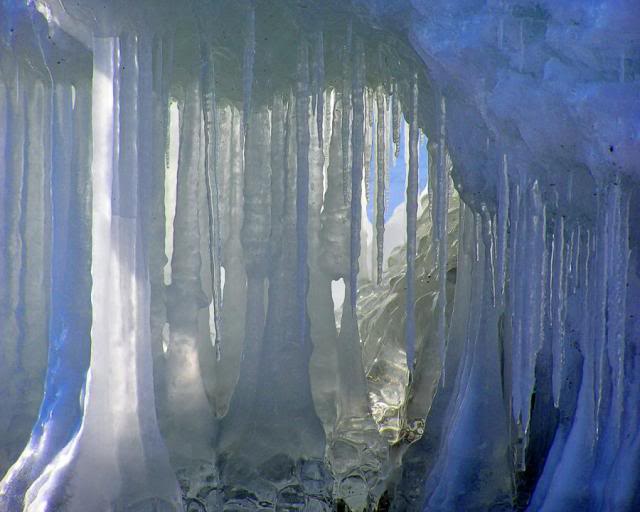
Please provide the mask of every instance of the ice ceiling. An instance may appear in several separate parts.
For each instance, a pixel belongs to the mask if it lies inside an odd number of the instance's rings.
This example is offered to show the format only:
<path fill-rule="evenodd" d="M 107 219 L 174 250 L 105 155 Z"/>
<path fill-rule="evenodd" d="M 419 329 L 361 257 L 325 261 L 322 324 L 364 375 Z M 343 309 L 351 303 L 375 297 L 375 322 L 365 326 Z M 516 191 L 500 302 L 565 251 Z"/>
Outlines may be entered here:
<path fill-rule="evenodd" d="M 263 0 L 1 0 L 0 13 L 0 512 L 347 511 L 640 511 L 640 8 L 635 0 L 447 0 L 267 1 Z"/>

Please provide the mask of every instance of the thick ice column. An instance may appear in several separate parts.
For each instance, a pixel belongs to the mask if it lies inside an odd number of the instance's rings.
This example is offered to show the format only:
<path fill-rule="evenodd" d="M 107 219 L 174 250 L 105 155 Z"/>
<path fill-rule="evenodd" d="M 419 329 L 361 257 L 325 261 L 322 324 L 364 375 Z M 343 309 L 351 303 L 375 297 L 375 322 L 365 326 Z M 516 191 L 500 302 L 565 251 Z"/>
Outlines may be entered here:
<path fill-rule="evenodd" d="M 418 190 L 418 148 L 419 138 L 418 115 L 418 87 L 417 76 L 414 75 L 411 86 L 411 103 L 409 137 L 409 160 L 406 195 L 407 240 L 406 251 L 406 315 L 405 334 L 407 366 L 411 373 L 414 369 L 416 333 L 415 328 L 415 279 L 416 243 L 416 233 Z M 446 231 L 442 236 L 446 242 Z"/>
<path fill-rule="evenodd" d="M 244 212 L 241 239 L 247 276 L 247 292 L 245 322 L 245 336 L 240 367 L 239 379 L 234 391 L 229 410 L 225 417 L 218 443 L 220 451 L 249 456 L 247 449 L 252 450 L 247 441 L 251 436 L 251 426 L 259 380 L 259 369 L 261 360 L 265 318 L 265 282 L 269 268 L 269 238 L 271 231 L 271 172 L 270 159 L 265 159 L 264 155 L 270 155 L 270 114 L 266 107 L 257 107 L 249 116 L 249 125 L 246 137 L 243 197 L 244 195 Z"/>
<path fill-rule="evenodd" d="M 45 387 L 45 395 L 29 443 L 0 486 L 0 503 L 9 509 L 20 508 L 27 489 L 69 440 L 80 418 L 79 398 L 88 363 L 90 342 L 90 245 L 84 242 L 90 237 L 90 208 L 91 196 L 89 168 L 90 128 L 90 88 L 85 82 L 75 86 L 75 105 L 72 107 L 72 86 L 68 84 L 56 85 L 53 93 L 52 146 L 52 173 L 51 180 L 52 202 L 52 258 L 51 317 L 49 325 L 49 364 Z"/>
<path fill-rule="evenodd" d="M 49 309 L 50 275 L 48 262 L 50 257 L 51 213 L 51 115 L 51 86 L 37 81 L 28 88 L 25 160 L 24 191 L 24 213 L 22 222 L 23 254 L 21 277 L 22 283 L 22 296 L 20 300 L 19 310 L 23 325 L 23 339 L 18 347 L 21 375 L 25 380 L 21 398 L 21 408 L 31 412 L 36 411 L 40 403 L 46 364 L 47 338 Z"/>
<path fill-rule="evenodd" d="M 238 406 L 246 408 L 247 420 L 238 431 L 238 424 L 230 423 L 231 429 L 224 440 L 225 446 L 232 447 L 233 455 L 225 463 L 224 473 L 240 485 L 260 494 L 266 489 L 255 488 L 262 480 L 248 478 L 247 468 L 258 471 L 269 482 L 271 469 L 276 460 L 279 468 L 292 468 L 302 459 L 321 459 L 324 453 L 324 432 L 314 410 L 309 380 L 310 345 L 307 332 L 305 339 L 300 340 L 299 309 L 297 294 L 298 285 L 295 269 L 298 261 L 297 244 L 291 243 L 297 236 L 297 146 L 295 97 L 289 99 L 287 129 L 287 167 L 284 176 L 284 198 L 282 220 L 282 242 L 274 261 L 267 261 L 269 273 L 268 301 L 262 346 L 257 367 L 258 374 L 254 391 L 254 398 L 238 402 Z M 257 311 L 257 303 L 264 304 L 264 296 L 249 292 L 247 302 L 254 301 L 250 311 Z M 264 162 L 264 147 L 258 146 L 255 151 L 255 162 Z M 234 397 L 243 384 L 241 375 Z M 267 243 L 271 225 L 264 234 Z M 271 211 L 266 209 L 264 215 L 267 220 Z M 248 326 L 256 321 L 248 318 Z M 234 468 L 244 468 L 236 474 Z M 268 137 L 268 124 L 264 128 Z M 232 403 L 230 414 L 236 406 Z M 259 429 L 260 435 L 253 434 Z M 250 131 L 248 141 L 252 141 Z"/>
<path fill-rule="evenodd" d="M 473 244 L 479 249 L 476 262 L 472 257 L 471 283 L 466 306 L 458 303 L 454 307 L 464 308 L 469 313 L 461 362 L 458 368 L 452 400 L 447 410 L 446 421 L 443 427 L 443 444 L 436 463 L 426 483 L 427 508 L 434 511 L 463 510 L 475 507 L 489 509 L 497 496 L 508 496 L 511 489 L 511 467 L 503 449 L 508 443 L 508 419 L 501 395 L 487 391 L 501 387 L 501 368 L 499 344 L 497 311 L 493 302 L 491 288 L 488 284 L 490 250 L 482 241 L 488 239 L 488 227 L 479 214 L 475 214 L 475 232 Z M 479 477 L 483 482 L 483 486 L 473 486 Z M 454 489 L 467 489 L 466 493 L 458 493 Z"/>
<path fill-rule="evenodd" d="M 325 158 L 317 131 L 320 124 L 310 115 L 309 180 L 308 241 L 309 289 L 307 299 L 309 322 L 309 331 L 313 348 L 310 364 L 311 387 L 316 411 L 322 422 L 326 433 L 330 433 L 335 425 L 337 355 L 336 350 L 336 340 L 337 336 L 331 285 L 332 277 L 323 270 L 324 263 L 322 249 L 324 245 L 321 234 L 324 188 L 324 178 Z M 339 199 L 342 204 L 343 199 L 340 182 Z M 274 103 L 274 116 L 276 112 L 276 106 L 280 108 L 279 104 Z M 330 160 L 328 154 L 326 160 Z"/>
<path fill-rule="evenodd" d="M 225 208 L 222 222 L 223 234 L 222 262 L 225 270 L 225 278 L 222 309 L 223 342 L 226 346 L 216 367 L 216 403 L 218 416 L 224 415 L 227 411 L 238 377 L 243 344 L 245 336 L 245 313 L 247 301 L 247 279 L 244 262 L 243 250 L 240 236 L 243 223 L 244 156 L 244 134 L 242 128 L 242 112 L 231 106 L 227 106 L 221 113 L 221 142 L 223 150 L 218 153 L 219 161 L 218 168 L 224 178 L 224 192 L 222 196 Z"/>
<path fill-rule="evenodd" d="M 15 439 L 16 429 L 11 426 L 19 400 L 19 380 L 16 375 L 20 365 L 18 349 L 23 330 L 19 324 L 18 309 L 21 285 L 20 276 L 23 247 L 23 239 L 20 226 L 24 208 L 23 204 L 26 132 L 26 112 L 24 84 L 20 79 L 20 68 L 16 64 L 13 75 L 3 76 L 6 87 L 6 116 L 7 129 L 5 143 L 5 158 L 3 191 L 6 197 L 1 206 L 4 215 L 2 241 L 0 248 L 3 258 L 2 276 L 3 288 L 0 298 L 0 338 L 2 342 L 1 374 L 2 392 L 3 398 L 0 402 L 0 436 L 2 447 L 3 466 L 14 460 L 18 449 L 14 445 L 23 443 L 26 439 Z"/>
<path fill-rule="evenodd" d="M 188 463 L 189 459 L 206 458 L 211 450 L 210 442 L 213 426 L 213 418 L 206 395 L 199 362 L 198 315 L 200 310 L 208 306 L 208 302 L 201 287 L 200 276 L 201 262 L 198 226 L 198 187 L 203 171 L 201 164 L 201 143 L 202 115 L 199 82 L 195 79 L 186 88 L 181 119 L 180 145 L 172 265 L 172 281 L 167 293 L 167 316 L 170 328 L 170 340 L 166 356 L 167 374 L 166 378 L 168 417 L 166 435 L 172 458 L 179 463 Z"/>
<path fill-rule="evenodd" d="M 154 502 L 176 510 L 179 506 L 180 496 L 155 420 L 149 324 L 149 289 L 147 257 L 143 245 L 142 207 L 138 185 L 146 162 L 139 160 L 138 143 L 140 130 L 152 113 L 140 109 L 139 96 L 151 92 L 140 88 L 138 54 L 140 38 L 131 36 L 123 39 L 95 37 L 93 42 L 94 56 L 93 100 L 92 227 L 92 345 L 90 366 L 84 398 L 84 413 L 82 423 L 75 437 L 47 468 L 27 493 L 25 510 L 101 510 L 117 506 L 140 506 Z"/>

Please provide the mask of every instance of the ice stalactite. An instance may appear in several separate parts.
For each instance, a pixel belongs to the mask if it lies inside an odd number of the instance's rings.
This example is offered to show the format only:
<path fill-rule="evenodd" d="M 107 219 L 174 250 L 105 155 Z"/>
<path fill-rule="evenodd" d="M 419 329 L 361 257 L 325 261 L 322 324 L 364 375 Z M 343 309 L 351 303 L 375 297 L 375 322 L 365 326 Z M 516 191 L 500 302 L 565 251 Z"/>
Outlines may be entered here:
<path fill-rule="evenodd" d="M 91 193 L 89 175 L 90 90 L 86 81 L 75 84 L 57 84 L 54 90 L 54 110 L 52 120 L 52 174 L 51 179 L 53 223 L 52 230 L 52 259 L 51 318 L 49 328 L 49 365 L 45 385 L 45 392 L 39 415 L 26 448 L 3 480 L 0 489 L 0 503 L 9 509 L 21 507 L 25 492 L 69 440 L 80 418 L 79 398 L 83 384 L 89 356 L 90 304 L 90 246 L 84 242 L 90 237 L 90 203 Z M 72 101 L 72 86 L 75 90 L 75 101 Z"/>
<path fill-rule="evenodd" d="M 546 269 L 546 208 L 542 201 L 539 184 L 535 182 L 530 185 L 524 185 L 526 195 L 520 203 L 518 240 L 512 241 L 516 246 L 516 259 L 512 268 L 522 268 L 527 269 L 518 274 L 511 272 L 510 279 L 515 291 L 514 317 L 516 321 L 513 334 L 513 372 L 519 376 L 514 385 L 513 415 L 519 429 L 519 444 L 516 453 L 516 464 L 523 468 L 525 464 L 524 459 L 528 440 L 531 398 L 535 383 L 535 368 L 537 356 L 543 341 L 542 325 L 544 312 Z"/>
<path fill-rule="evenodd" d="M 245 135 L 248 127 L 248 120 L 252 105 L 254 74 L 254 70 L 256 47 L 256 17 L 255 8 L 256 10 L 255 0 L 249 0 L 244 37 L 244 47 L 242 73 L 243 101 L 243 132 Z"/>
<path fill-rule="evenodd" d="M 324 144 L 324 134 L 323 130 L 324 118 L 325 69 L 324 40 L 323 30 L 320 30 L 317 35 L 314 47 L 314 72 L 316 87 L 313 93 L 316 98 L 315 110 L 318 144 L 321 149 Z"/>
<path fill-rule="evenodd" d="M 243 221 L 243 207 L 244 171 L 243 167 L 244 139 L 242 128 L 242 113 L 230 104 L 219 110 L 220 120 L 220 148 L 217 154 L 218 162 L 216 167 L 220 172 L 222 207 L 221 218 L 222 240 L 222 261 L 225 279 L 222 295 L 224 299 L 222 304 L 223 344 L 227 346 L 221 354 L 221 359 L 215 368 L 216 390 L 215 399 L 218 417 L 226 414 L 238 376 L 243 343 L 245 334 L 245 315 L 247 299 L 246 274 L 241 237 L 241 232 Z"/>
<path fill-rule="evenodd" d="M 204 164 L 205 182 L 207 199 L 209 251 L 210 277 L 212 281 L 212 295 L 215 337 L 216 358 L 220 361 L 221 353 L 222 325 L 221 319 L 222 297 L 220 263 L 222 248 L 220 229 L 220 200 L 217 157 L 219 130 L 215 91 L 215 80 L 214 65 L 211 50 L 207 45 L 203 44 L 202 53 L 201 88 L 204 129 L 205 158 Z"/>
<path fill-rule="evenodd" d="M 416 229 L 418 198 L 418 146 L 419 142 L 418 109 L 418 85 L 417 76 L 414 76 L 411 85 L 411 102 L 409 136 L 409 159 L 406 194 L 406 227 L 407 231 L 406 254 L 406 314 L 405 335 L 407 366 L 410 372 L 414 370 L 416 336 L 415 321 L 415 275 L 416 245 Z M 439 237 L 446 244 L 446 232 L 438 233 Z M 440 228 L 434 223 L 434 232 Z M 446 215 L 446 210 L 441 214 Z M 443 286 L 447 284 L 443 282 Z"/>
<path fill-rule="evenodd" d="M 565 251 L 566 251 L 564 216 L 556 214 L 554 221 L 555 226 L 551 243 L 551 260 L 550 277 L 551 281 L 549 303 L 551 318 L 552 354 L 553 362 L 552 380 L 553 398 L 555 407 L 559 407 L 565 360 L 565 324 L 567 289 L 566 291 L 567 281 L 566 275 L 567 271 Z"/>
<path fill-rule="evenodd" d="M 307 258 L 308 248 L 309 174 L 309 149 L 310 145 L 309 122 L 309 89 L 308 46 L 303 41 L 298 50 L 296 102 L 295 100 L 296 116 L 296 233 L 297 248 L 296 279 L 297 285 L 298 331 L 300 343 L 306 345 L 308 341 L 307 299 L 308 283 L 309 278 Z"/>
<path fill-rule="evenodd" d="M 94 74 L 92 94 L 93 155 L 92 170 L 92 337 L 91 358 L 85 393 L 82 424 L 72 440 L 56 457 L 28 490 L 24 510 L 67 510 L 105 509 L 120 504 L 124 506 L 143 506 L 151 501 L 176 510 L 179 506 L 180 495 L 155 419 L 149 324 L 149 289 L 147 256 L 143 246 L 144 227 L 138 187 L 147 163 L 140 158 L 139 141 L 141 127 L 151 116 L 150 109 L 141 109 L 140 96 L 152 93 L 145 87 L 151 83 L 142 79 L 138 59 L 149 42 L 141 36 L 124 36 L 120 38 L 94 37 Z M 100 480 L 87 478 L 96 471 L 102 476 Z"/>
<path fill-rule="evenodd" d="M 352 20 L 348 20 L 345 38 L 345 44 L 342 50 L 341 60 L 342 66 L 342 78 L 343 118 L 341 132 L 342 130 L 343 180 L 343 191 L 345 202 L 349 202 L 351 198 L 350 176 L 352 152 L 351 142 L 352 140 L 352 77 L 353 71 L 351 66 L 353 50 L 353 29 Z"/>
<path fill-rule="evenodd" d="M 167 264 L 165 249 L 166 235 L 166 217 L 168 213 L 165 208 L 166 199 L 165 192 L 165 185 L 169 163 L 170 126 L 169 107 L 169 90 L 172 73 L 172 49 L 173 41 L 168 37 L 158 37 L 154 45 L 152 57 L 153 102 L 153 128 L 148 136 L 152 158 L 153 173 L 149 173 L 149 200 L 151 204 L 150 213 L 151 218 L 148 238 L 151 320 L 151 336 L 154 376 L 154 384 L 158 401 L 162 401 L 165 393 L 165 362 L 163 342 L 163 333 L 167 320 L 165 294 L 164 269 Z"/>
<path fill-rule="evenodd" d="M 391 97 L 391 109 L 392 131 L 392 136 L 394 147 L 394 158 L 397 159 L 400 152 L 400 135 L 401 113 L 398 89 L 398 84 L 394 82 Z"/>
<path fill-rule="evenodd" d="M 501 167 L 498 172 L 497 183 L 497 269 L 497 292 L 501 302 L 504 303 L 507 258 L 508 236 L 509 202 L 509 183 L 508 160 L 506 152 L 502 157 Z"/>
<path fill-rule="evenodd" d="M 361 249 L 360 244 L 362 211 L 361 210 L 362 181 L 363 177 L 364 125 L 364 102 L 365 56 L 362 39 L 356 38 L 353 53 L 352 108 L 353 117 L 351 134 L 352 144 L 351 186 L 350 249 L 349 301 L 355 315 L 358 285 L 359 260 Z"/>
<path fill-rule="evenodd" d="M 437 336 L 440 344 L 440 358 L 444 372 L 445 367 L 444 362 L 446 358 L 446 321 L 445 312 L 447 299 L 446 294 L 446 281 L 448 257 L 447 223 L 449 196 L 449 178 L 446 149 L 446 101 L 443 95 L 440 100 L 439 136 L 438 141 L 438 162 L 436 170 L 434 197 L 434 219 L 433 240 L 436 247 L 439 289 L 437 302 L 438 318 Z M 494 260 L 490 258 L 490 265 Z"/>
<path fill-rule="evenodd" d="M 212 413 L 206 396 L 199 358 L 198 317 L 200 310 L 208 306 L 199 278 L 201 267 L 200 242 L 198 228 L 198 199 L 198 186 L 203 172 L 201 167 L 202 121 L 201 95 L 198 79 L 186 84 L 181 110 L 180 137 L 172 265 L 172 281 L 167 291 L 167 316 L 170 333 L 166 357 L 166 386 L 168 419 L 165 427 L 167 441 L 174 464 L 188 465 L 192 459 L 206 458 L 211 452 L 210 440 L 213 421 Z"/>
<path fill-rule="evenodd" d="M 386 113 L 387 109 L 384 95 L 382 89 L 377 89 L 376 94 L 377 115 L 376 118 L 376 162 L 375 199 L 375 218 L 376 232 L 375 236 L 376 246 L 376 281 L 379 286 L 382 280 L 383 270 L 385 215 L 385 206 L 386 202 L 385 195 L 387 187 L 386 183 L 387 165 L 388 154 L 387 156 L 388 130 L 386 119 Z"/>

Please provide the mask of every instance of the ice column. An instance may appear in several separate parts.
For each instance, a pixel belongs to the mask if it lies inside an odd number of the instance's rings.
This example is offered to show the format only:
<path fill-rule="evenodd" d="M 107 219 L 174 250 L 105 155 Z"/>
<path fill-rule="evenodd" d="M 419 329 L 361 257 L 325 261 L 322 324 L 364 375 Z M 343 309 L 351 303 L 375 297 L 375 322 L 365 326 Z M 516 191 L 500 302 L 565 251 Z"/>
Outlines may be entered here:
<path fill-rule="evenodd" d="M 199 277 L 201 268 L 200 241 L 198 229 L 198 216 L 207 214 L 198 210 L 198 194 L 200 178 L 203 174 L 201 156 L 202 107 L 199 80 L 195 79 L 186 85 L 181 114 L 180 140 L 172 265 L 172 281 L 167 291 L 167 315 L 170 331 L 170 339 L 166 355 L 167 417 L 166 436 L 174 464 L 188 464 L 191 459 L 207 458 L 211 451 L 210 440 L 212 436 L 213 416 L 206 395 L 200 368 L 198 326 L 199 311 L 209 305 L 202 289 Z"/>
<path fill-rule="evenodd" d="M 144 225 L 139 184 L 148 165 L 140 156 L 138 144 L 141 129 L 151 116 L 150 110 L 140 108 L 140 97 L 151 92 L 144 87 L 151 82 L 143 79 L 139 58 L 148 42 L 140 36 L 94 37 L 94 71 L 92 97 L 93 156 L 92 169 L 92 300 L 91 359 L 84 399 L 84 413 L 81 426 L 74 438 L 52 462 L 27 492 L 25 511 L 60 510 L 70 511 L 99 510 L 117 507 L 162 505 L 174 510 L 180 508 L 180 493 L 155 421 L 151 359 L 148 261 L 143 242 Z"/>
<path fill-rule="evenodd" d="M 70 439 L 80 419 L 79 399 L 89 359 L 90 333 L 90 244 L 84 243 L 90 236 L 91 195 L 89 170 L 90 128 L 90 86 L 84 81 L 75 85 L 75 101 L 72 106 L 72 84 L 57 84 L 53 90 L 52 147 L 53 158 L 51 182 L 53 216 L 51 314 L 49 329 L 49 362 L 44 395 L 39 415 L 26 448 L 0 485 L 0 504 L 8 509 L 20 508 L 26 491 L 52 459 Z"/>

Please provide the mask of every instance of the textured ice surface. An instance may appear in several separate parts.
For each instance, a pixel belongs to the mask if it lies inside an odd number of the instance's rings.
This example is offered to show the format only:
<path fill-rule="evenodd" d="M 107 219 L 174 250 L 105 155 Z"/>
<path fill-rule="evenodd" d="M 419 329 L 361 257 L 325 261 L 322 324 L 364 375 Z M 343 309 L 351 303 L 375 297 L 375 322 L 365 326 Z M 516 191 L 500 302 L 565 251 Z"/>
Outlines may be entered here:
<path fill-rule="evenodd" d="M 415 0 L 334 2 L 196 0 L 185 4 L 167 0 L 3 0 L 0 11 L 0 512 L 94 511 L 391 510 L 399 511 L 502 510 L 640 510 L 640 167 L 640 10 L 634 0 L 498 1 Z"/>

